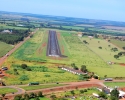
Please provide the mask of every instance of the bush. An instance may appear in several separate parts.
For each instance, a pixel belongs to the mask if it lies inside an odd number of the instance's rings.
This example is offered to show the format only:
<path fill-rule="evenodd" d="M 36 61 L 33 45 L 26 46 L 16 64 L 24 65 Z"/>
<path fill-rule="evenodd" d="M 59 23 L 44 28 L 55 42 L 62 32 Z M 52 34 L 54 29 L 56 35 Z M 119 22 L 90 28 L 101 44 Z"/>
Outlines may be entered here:
<path fill-rule="evenodd" d="M 28 75 L 22 75 L 19 79 L 20 81 L 24 81 L 29 80 L 29 79 Z"/>
<path fill-rule="evenodd" d="M 26 64 L 22 64 L 21 67 L 21 68 L 26 69 L 28 66 Z"/>

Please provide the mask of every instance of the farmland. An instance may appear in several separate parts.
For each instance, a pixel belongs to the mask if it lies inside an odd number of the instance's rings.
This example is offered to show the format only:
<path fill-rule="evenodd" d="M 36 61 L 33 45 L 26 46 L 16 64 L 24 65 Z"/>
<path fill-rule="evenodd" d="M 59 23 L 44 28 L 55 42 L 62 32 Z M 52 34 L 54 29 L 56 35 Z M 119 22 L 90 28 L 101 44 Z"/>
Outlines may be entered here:
<path fill-rule="evenodd" d="M 13 48 L 13 46 L 5 43 L 4 42 L 0 42 L 0 57 L 4 56 L 5 54 Z"/>

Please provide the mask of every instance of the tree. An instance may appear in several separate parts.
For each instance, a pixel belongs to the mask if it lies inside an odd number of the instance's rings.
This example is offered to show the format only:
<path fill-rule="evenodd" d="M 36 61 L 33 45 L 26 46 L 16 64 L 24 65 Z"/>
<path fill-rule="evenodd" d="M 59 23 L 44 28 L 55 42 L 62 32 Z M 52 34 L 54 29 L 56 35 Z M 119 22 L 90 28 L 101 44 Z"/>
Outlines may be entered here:
<path fill-rule="evenodd" d="M 36 97 L 35 100 L 40 100 L 39 97 Z"/>
<path fill-rule="evenodd" d="M 107 99 L 107 97 L 106 93 L 102 91 L 102 92 L 99 93 L 99 97 L 106 99 Z"/>
<path fill-rule="evenodd" d="M 0 95 L 3 97 L 5 97 L 6 94 L 5 93 Z"/>
<path fill-rule="evenodd" d="M 125 51 L 125 47 L 121 47 L 124 49 Z"/>
<path fill-rule="evenodd" d="M 122 52 L 120 52 L 119 51 L 118 56 L 122 56 Z"/>
<path fill-rule="evenodd" d="M 38 96 L 41 97 L 43 97 L 43 95 L 41 91 L 39 93 L 38 91 Z"/>
<path fill-rule="evenodd" d="M 119 55 L 114 55 L 114 58 L 118 59 L 119 57 Z"/>
<path fill-rule="evenodd" d="M 80 90 L 81 95 L 83 92 L 84 94 L 84 90 Z"/>
<path fill-rule="evenodd" d="M 20 100 L 22 97 L 22 95 L 16 95 L 14 98 L 14 100 Z"/>
<path fill-rule="evenodd" d="M 99 48 L 100 49 L 102 49 L 101 45 Z"/>
<path fill-rule="evenodd" d="M 82 65 L 81 67 L 81 71 L 85 73 L 88 71 L 89 70 L 87 70 L 85 65 Z"/>
<path fill-rule="evenodd" d="M 27 67 L 27 64 L 23 64 L 20 66 L 24 69 L 28 68 Z"/>
<path fill-rule="evenodd" d="M 73 89 L 72 91 L 70 91 L 73 96 L 74 96 L 75 93 Z"/>
<path fill-rule="evenodd" d="M 26 75 L 22 75 L 19 79 L 20 81 L 24 81 L 29 80 L 29 77 Z"/>
<path fill-rule="evenodd" d="M 51 100 L 55 100 L 56 96 L 57 95 L 52 95 L 49 97 L 53 99 Z"/>
<path fill-rule="evenodd" d="M 116 88 L 112 90 L 110 94 L 111 96 L 111 100 L 119 100 L 119 90 L 118 92 L 117 88 Z"/>

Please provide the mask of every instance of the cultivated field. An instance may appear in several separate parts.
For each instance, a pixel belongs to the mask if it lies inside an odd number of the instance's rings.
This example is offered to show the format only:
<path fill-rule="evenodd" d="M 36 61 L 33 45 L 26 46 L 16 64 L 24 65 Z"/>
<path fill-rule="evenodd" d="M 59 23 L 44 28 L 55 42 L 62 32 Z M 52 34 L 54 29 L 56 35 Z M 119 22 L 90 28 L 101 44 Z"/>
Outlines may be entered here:
<path fill-rule="evenodd" d="M 13 48 L 13 46 L 5 43 L 4 42 L 0 42 L 0 58 L 3 56 L 9 51 Z"/>

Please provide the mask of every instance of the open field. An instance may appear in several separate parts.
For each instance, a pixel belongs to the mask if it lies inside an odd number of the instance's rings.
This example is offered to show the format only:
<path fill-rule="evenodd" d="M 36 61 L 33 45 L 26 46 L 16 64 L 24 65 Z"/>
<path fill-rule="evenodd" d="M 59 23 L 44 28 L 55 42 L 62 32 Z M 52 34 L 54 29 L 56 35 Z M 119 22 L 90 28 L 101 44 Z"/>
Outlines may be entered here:
<path fill-rule="evenodd" d="M 124 63 L 125 56 L 121 57 L 118 59 L 114 58 L 114 55 L 117 55 L 119 52 L 124 51 L 122 49 L 118 48 L 118 51 L 114 52 L 115 51 L 111 51 L 111 48 L 113 48 L 117 46 L 110 44 L 112 43 L 105 41 L 107 40 L 99 39 L 91 39 L 87 37 L 86 39 L 86 37 L 84 38 L 83 36 L 82 40 L 86 40 L 89 44 L 87 44 L 85 45 L 95 53 L 106 62 L 111 61 L 111 62 L 115 62 Z M 102 48 L 103 49 L 99 49 L 100 45 Z"/>
<path fill-rule="evenodd" d="M 98 100 L 98 98 L 97 98 L 92 95 L 93 93 L 97 93 L 98 95 L 99 91 L 95 88 L 91 88 L 89 89 L 79 89 L 73 90 L 74 94 L 75 95 L 73 96 L 73 93 L 72 95 L 71 91 L 66 91 L 61 93 L 57 93 L 55 94 L 57 98 L 61 97 L 64 98 L 68 99 L 66 100 L 71 100 L 72 98 L 72 97 L 76 96 L 74 97 L 76 97 L 75 100 L 82 100 L 83 99 L 84 100 L 84 99 L 87 100 Z M 81 93 L 80 90 L 86 91 L 82 93 Z M 66 96 L 68 97 L 65 97 Z M 80 99 L 80 98 L 81 98 L 81 99 Z M 58 99 L 57 99 L 57 100 L 58 100 Z"/>
<path fill-rule="evenodd" d="M 55 58 L 47 57 L 46 54 L 47 45 L 48 37 L 48 30 L 50 29 L 40 29 L 32 38 L 25 43 L 15 52 L 8 58 L 4 65 L 8 66 L 9 64 L 12 68 L 6 73 L 9 73 L 11 78 L 5 76 L 5 80 L 6 84 L 20 84 L 21 81 L 24 84 L 31 82 L 49 83 L 54 82 L 64 82 L 75 81 L 79 81 L 79 76 L 71 74 L 71 73 L 63 71 L 57 68 L 60 65 L 65 65 L 70 67 L 71 63 L 75 63 L 80 69 L 81 65 L 86 65 L 88 70 L 92 72 L 93 72 L 101 77 L 105 77 L 103 76 L 106 75 L 109 77 L 125 77 L 124 71 L 125 67 L 122 67 L 118 65 L 108 65 L 106 61 L 122 62 L 124 61 L 124 57 L 122 57 L 118 60 L 114 58 L 113 59 L 113 55 L 119 53 L 117 52 L 111 52 L 110 49 L 112 47 L 116 47 L 111 44 L 110 43 L 111 47 L 107 47 L 109 43 L 103 40 L 100 40 L 96 39 L 90 40 L 87 38 L 81 38 L 82 40 L 86 39 L 89 43 L 90 44 L 86 46 L 78 37 L 76 33 L 77 32 L 56 30 L 59 43 L 61 49 L 61 53 L 69 57 L 65 58 Z M 14 66 L 19 66 L 22 64 L 27 64 L 32 71 L 28 71 L 20 69 L 20 67 L 16 67 Z M 22 81 L 19 79 L 24 75 L 28 76 L 28 80 Z M 20 75 L 14 75 L 13 69 L 16 68 L 19 74 Z M 98 46 L 102 45 L 103 49 L 99 50 Z M 43 66 L 48 70 L 45 71 L 43 70 Z M 64 52 L 62 48 L 62 46 L 64 48 Z M 106 48 L 108 49 L 106 51 L 105 47 Z M 100 41 L 100 43 L 97 42 Z"/>
<path fill-rule="evenodd" d="M 4 42 L 0 42 L 0 57 L 4 56 L 5 54 L 13 48 L 13 46 L 5 43 Z"/>
<path fill-rule="evenodd" d="M 55 87 L 64 86 L 66 84 L 49 84 L 47 85 L 42 85 L 30 86 L 23 86 L 19 87 L 22 88 L 27 91 L 31 90 L 35 90 L 42 89 Z"/>
<path fill-rule="evenodd" d="M 121 87 L 125 87 L 125 82 L 104 82 L 104 83 L 106 86 L 114 88 L 116 86 Z"/>
<path fill-rule="evenodd" d="M 0 88 L 0 94 L 5 94 L 15 92 L 17 92 L 17 90 L 10 88 Z"/>
<path fill-rule="evenodd" d="M 16 27 L 12 26 L 8 26 L 5 24 L 0 24 L 0 29 L 4 29 L 2 30 L 7 29 L 14 29 L 12 28 L 17 29 L 24 29 L 25 30 L 29 28 L 19 27 L 14 26 Z"/>
<path fill-rule="evenodd" d="M 111 43 L 112 43 L 117 46 L 121 48 L 122 50 L 122 47 L 125 47 L 125 41 L 115 40 L 117 39 L 111 39 Z"/>

